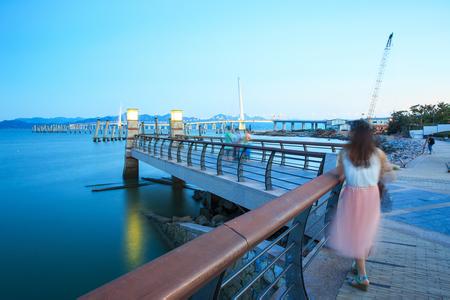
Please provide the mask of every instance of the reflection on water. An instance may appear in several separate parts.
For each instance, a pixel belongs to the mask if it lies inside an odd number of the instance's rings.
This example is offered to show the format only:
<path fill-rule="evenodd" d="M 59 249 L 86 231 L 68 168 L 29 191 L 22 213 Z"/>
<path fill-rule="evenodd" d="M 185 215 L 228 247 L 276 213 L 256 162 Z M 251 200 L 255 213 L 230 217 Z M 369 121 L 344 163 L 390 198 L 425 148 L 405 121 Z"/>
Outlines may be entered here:
<path fill-rule="evenodd" d="M 143 263 L 144 261 L 143 245 L 147 236 L 143 236 L 143 232 L 142 215 L 139 210 L 140 205 L 137 199 L 132 197 L 127 199 L 126 208 L 125 215 L 126 213 L 125 223 L 126 221 L 125 230 L 125 260 L 128 268 L 131 269 L 135 268 Z"/>

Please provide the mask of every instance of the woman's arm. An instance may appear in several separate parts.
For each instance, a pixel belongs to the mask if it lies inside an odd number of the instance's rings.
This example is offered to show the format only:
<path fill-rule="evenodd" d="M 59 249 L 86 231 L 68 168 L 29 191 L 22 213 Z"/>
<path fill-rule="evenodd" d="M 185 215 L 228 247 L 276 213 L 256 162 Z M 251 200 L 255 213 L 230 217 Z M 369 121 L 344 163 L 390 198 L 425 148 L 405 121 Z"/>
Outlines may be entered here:
<path fill-rule="evenodd" d="M 343 166 L 343 164 L 344 150 L 341 150 L 338 155 L 337 160 L 337 166 L 336 164 L 337 170 L 339 177 L 342 177 L 344 173 Z"/>
<path fill-rule="evenodd" d="M 391 182 L 395 180 L 395 175 L 393 171 L 394 170 L 392 165 L 391 164 L 388 160 L 386 154 L 380 149 L 378 149 L 378 153 L 380 160 L 381 164 L 380 177 L 380 181 L 384 183 L 389 182 Z"/>

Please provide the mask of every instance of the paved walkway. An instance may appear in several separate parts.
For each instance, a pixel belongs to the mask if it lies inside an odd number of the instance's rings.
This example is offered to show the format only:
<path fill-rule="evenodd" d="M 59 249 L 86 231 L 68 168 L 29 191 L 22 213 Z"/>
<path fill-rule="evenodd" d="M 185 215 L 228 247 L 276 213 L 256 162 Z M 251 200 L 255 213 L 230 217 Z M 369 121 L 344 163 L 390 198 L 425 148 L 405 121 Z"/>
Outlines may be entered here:
<path fill-rule="evenodd" d="M 445 162 L 450 161 L 450 143 L 438 141 L 435 146 L 435 152 L 431 155 L 425 154 L 417 158 L 409 164 L 407 168 L 398 171 L 398 180 L 388 186 L 390 196 L 382 203 L 383 219 L 379 237 L 375 251 L 368 260 L 367 269 L 372 284 L 368 292 L 362 292 L 350 287 L 345 281 L 338 293 L 337 299 L 450 299 L 450 173 L 447 173 Z"/>

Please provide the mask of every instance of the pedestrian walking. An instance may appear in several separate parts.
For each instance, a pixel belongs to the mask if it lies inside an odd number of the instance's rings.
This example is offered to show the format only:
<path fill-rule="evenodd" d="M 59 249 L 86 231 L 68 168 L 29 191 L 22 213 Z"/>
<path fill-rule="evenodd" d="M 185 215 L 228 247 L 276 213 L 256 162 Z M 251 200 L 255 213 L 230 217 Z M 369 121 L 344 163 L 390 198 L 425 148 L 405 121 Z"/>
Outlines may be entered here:
<path fill-rule="evenodd" d="M 338 172 L 345 175 L 345 182 L 338 203 L 336 215 L 331 224 L 329 246 L 337 251 L 340 255 L 354 259 L 352 267 L 355 276 L 348 282 L 352 286 L 366 291 L 370 284 L 366 271 L 365 262 L 372 248 L 378 228 L 380 217 L 380 195 L 378 185 L 384 173 L 392 170 L 383 151 L 376 147 L 372 135 L 372 129 L 368 123 L 362 120 L 354 123 L 350 136 L 351 140 L 338 155 Z"/>
<path fill-rule="evenodd" d="M 435 145 L 435 141 L 433 137 L 434 136 L 429 136 L 426 141 L 426 145 L 428 146 L 428 150 L 430 155 L 432 154 L 433 148 L 432 150 L 434 143 Z"/>

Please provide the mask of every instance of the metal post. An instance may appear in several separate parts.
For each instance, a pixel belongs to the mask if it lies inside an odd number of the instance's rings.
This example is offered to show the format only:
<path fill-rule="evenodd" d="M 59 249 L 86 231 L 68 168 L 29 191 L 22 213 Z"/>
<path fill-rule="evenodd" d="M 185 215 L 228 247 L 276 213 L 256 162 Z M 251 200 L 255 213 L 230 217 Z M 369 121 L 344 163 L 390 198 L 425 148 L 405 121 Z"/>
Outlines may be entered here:
<path fill-rule="evenodd" d="M 303 278 L 303 269 L 302 256 L 303 240 L 305 228 L 311 207 L 310 206 L 295 218 L 291 226 L 298 224 L 289 234 L 287 246 L 293 243 L 297 244 L 289 250 L 286 254 L 285 268 L 291 265 L 291 266 L 286 274 L 286 288 L 289 290 L 288 295 L 289 295 L 288 299 L 293 299 L 304 300 L 308 299 Z"/>
<path fill-rule="evenodd" d="M 262 151 L 262 155 L 261 162 L 264 162 L 266 159 L 266 151 L 264 148 Z M 261 141 L 261 147 L 265 148 L 264 147 L 264 142 Z"/>
<path fill-rule="evenodd" d="M 190 142 L 189 144 L 187 158 L 187 164 L 188 166 L 192 166 L 192 149 L 195 142 Z"/>
<path fill-rule="evenodd" d="M 206 154 L 207 144 L 204 144 L 202 149 L 200 161 L 201 170 L 206 170 L 205 158 Z"/>
<path fill-rule="evenodd" d="M 163 138 L 160 148 L 160 158 L 163 158 L 163 148 L 165 141 Z"/>
<path fill-rule="evenodd" d="M 285 165 L 285 158 L 284 145 L 281 141 L 280 143 L 281 155 L 281 160 L 280 165 Z"/>
<path fill-rule="evenodd" d="M 237 152 L 238 151 L 241 149 L 242 149 L 241 153 L 239 155 L 237 172 L 237 176 L 238 182 L 240 182 L 244 181 L 243 175 L 244 171 L 243 164 L 244 152 L 245 154 L 246 147 L 241 147 L 243 148 L 238 148 Z"/>
<path fill-rule="evenodd" d="M 156 157 L 158 156 L 157 151 L 157 144 L 159 140 L 159 138 L 155 138 L 155 140 L 153 152 L 154 156 Z"/>
<path fill-rule="evenodd" d="M 172 160 L 172 154 L 173 140 L 171 139 L 169 143 L 168 156 L 168 160 Z"/>
<path fill-rule="evenodd" d="M 273 189 L 272 184 L 272 179 L 271 174 L 273 161 L 275 156 L 275 151 L 271 151 L 266 167 L 265 174 L 265 189 L 267 190 L 271 190 Z"/>
<path fill-rule="evenodd" d="M 149 154 L 151 154 L 151 143 L 153 139 L 152 137 L 149 137 L 149 142 L 147 148 L 148 155 Z"/>
<path fill-rule="evenodd" d="M 217 175 L 223 175 L 222 164 L 223 157 L 224 153 L 224 145 L 222 145 L 219 152 L 217 159 Z"/>
<path fill-rule="evenodd" d="M 177 151 L 177 162 L 180 163 L 182 162 L 181 155 L 181 150 L 183 142 L 179 142 L 178 144 Z"/>

